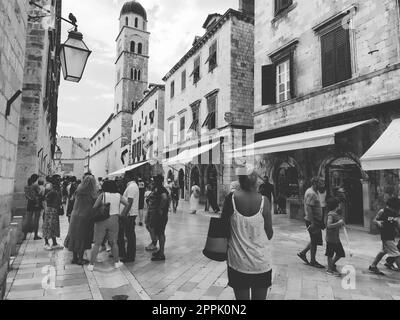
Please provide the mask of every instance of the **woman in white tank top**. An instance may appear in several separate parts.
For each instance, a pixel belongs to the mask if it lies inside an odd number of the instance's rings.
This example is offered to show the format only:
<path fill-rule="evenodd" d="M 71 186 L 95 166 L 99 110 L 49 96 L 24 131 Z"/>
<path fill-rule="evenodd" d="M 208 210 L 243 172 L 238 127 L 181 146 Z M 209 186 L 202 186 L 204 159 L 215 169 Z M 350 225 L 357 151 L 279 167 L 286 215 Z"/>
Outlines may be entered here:
<path fill-rule="evenodd" d="M 223 216 L 222 218 L 228 219 L 230 227 L 230 234 L 228 248 L 228 271 L 229 285 L 234 289 L 237 300 L 266 300 L 268 291 L 272 284 L 272 270 L 271 241 L 273 236 L 272 219 L 269 200 L 265 197 L 258 194 L 256 186 L 258 177 L 253 169 L 244 175 L 239 176 L 239 181 L 241 186 L 241 190 L 230 194 L 225 201 Z"/>

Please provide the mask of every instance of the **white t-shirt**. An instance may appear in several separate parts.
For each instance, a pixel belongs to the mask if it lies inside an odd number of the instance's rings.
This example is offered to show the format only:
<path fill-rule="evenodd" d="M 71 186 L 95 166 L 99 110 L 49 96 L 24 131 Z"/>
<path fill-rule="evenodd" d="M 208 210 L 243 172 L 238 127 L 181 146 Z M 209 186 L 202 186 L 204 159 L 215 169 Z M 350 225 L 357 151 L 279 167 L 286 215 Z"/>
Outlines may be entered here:
<path fill-rule="evenodd" d="M 125 191 L 123 196 L 127 199 L 128 202 L 131 197 L 133 201 L 131 209 L 129 213 L 129 216 L 138 216 L 139 212 L 139 198 L 140 194 L 138 185 L 134 181 L 129 183 L 127 188 Z"/>
<path fill-rule="evenodd" d="M 123 207 L 124 206 L 120 206 L 121 197 L 121 195 L 117 193 L 105 193 L 105 203 L 110 203 L 110 216 L 117 215 L 120 213 L 120 208 L 123 209 Z"/>

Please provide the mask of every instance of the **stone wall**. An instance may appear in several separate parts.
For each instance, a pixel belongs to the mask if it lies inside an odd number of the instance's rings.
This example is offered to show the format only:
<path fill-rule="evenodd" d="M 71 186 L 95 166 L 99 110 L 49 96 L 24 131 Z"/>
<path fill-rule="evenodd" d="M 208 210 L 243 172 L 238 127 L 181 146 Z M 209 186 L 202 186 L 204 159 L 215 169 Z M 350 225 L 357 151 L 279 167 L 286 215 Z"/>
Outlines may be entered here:
<path fill-rule="evenodd" d="M 231 46 L 231 111 L 234 116 L 234 120 L 233 124 L 242 126 L 253 127 L 254 95 L 254 27 L 251 23 L 232 17 Z"/>
<path fill-rule="evenodd" d="M 5 290 L 5 281 L 8 270 L 11 236 L 9 227 L 11 220 L 12 202 L 14 187 L 14 179 L 18 140 L 18 133 L 21 105 L 21 96 L 11 105 L 10 114 L 6 119 L 6 110 L 7 102 L 17 91 L 22 89 L 27 26 L 27 14 L 28 6 L 27 1 L 21 0 L 7 0 L 5 1 L 0 1 L 0 111 L 0 224 L 0 300 L 3 298 Z"/>
<path fill-rule="evenodd" d="M 356 10 L 351 9 L 354 1 L 348 0 L 331 1 L 325 0 L 295 1 L 292 7 L 282 15 L 274 17 L 273 1 L 261 0 L 256 2 L 255 49 L 255 107 L 256 115 L 255 119 L 257 132 L 261 132 L 295 124 L 318 118 L 393 100 L 400 97 L 400 92 L 396 85 L 399 80 L 398 64 L 400 60 L 399 51 L 399 9 L 397 1 L 387 0 L 382 1 L 370 0 L 359 2 Z M 326 88 L 322 88 L 321 48 L 319 36 L 313 31 L 313 27 L 341 12 L 350 8 L 352 21 L 350 29 L 350 36 L 352 67 L 352 79 L 343 82 Z M 276 105 L 262 106 L 261 99 L 261 66 L 271 63 L 268 55 L 291 41 L 298 39 L 298 44 L 294 52 L 294 74 L 293 78 L 295 99 Z"/>
<path fill-rule="evenodd" d="M 57 103 L 60 69 L 59 58 L 54 54 L 60 42 L 61 23 L 57 21 L 51 26 L 43 20 L 28 22 L 26 45 L 26 57 L 25 61 L 20 125 L 18 143 L 17 168 L 14 201 L 14 213 L 23 216 L 26 204 L 24 191 L 28 178 L 33 174 L 47 175 L 51 173 L 53 156 L 56 142 L 56 134 L 58 107 Z M 61 12 L 61 1 L 41 0 L 39 4 L 46 6 L 54 4 L 57 12 Z M 43 12 L 32 6 L 29 12 L 32 16 L 43 14 Z"/>

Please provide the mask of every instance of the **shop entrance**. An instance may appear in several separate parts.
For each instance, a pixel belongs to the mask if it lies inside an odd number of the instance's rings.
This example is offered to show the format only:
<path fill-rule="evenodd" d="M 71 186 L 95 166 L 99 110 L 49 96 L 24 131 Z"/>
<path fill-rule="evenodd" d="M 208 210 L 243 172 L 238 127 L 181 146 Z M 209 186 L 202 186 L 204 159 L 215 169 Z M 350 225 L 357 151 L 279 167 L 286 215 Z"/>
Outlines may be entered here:
<path fill-rule="evenodd" d="M 362 186 L 361 182 L 362 176 L 359 166 L 351 159 L 346 158 L 342 158 L 336 160 L 329 165 L 328 170 L 329 183 L 328 190 L 329 194 L 342 200 L 342 204 L 343 216 L 347 224 L 360 226 L 364 226 L 363 199 Z"/>
<path fill-rule="evenodd" d="M 298 197 L 299 193 L 299 174 L 297 168 L 285 162 L 279 167 L 276 173 L 275 179 L 276 183 L 276 195 L 277 199 L 276 200 L 278 213 L 287 213 L 289 208 L 286 208 L 287 203 L 287 199 L 294 198 Z"/>
<path fill-rule="evenodd" d="M 200 173 L 198 168 L 196 167 L 194 167 L 191 172 L 191 186 L 192 188 L 195 184 L 200 187 Z"/>

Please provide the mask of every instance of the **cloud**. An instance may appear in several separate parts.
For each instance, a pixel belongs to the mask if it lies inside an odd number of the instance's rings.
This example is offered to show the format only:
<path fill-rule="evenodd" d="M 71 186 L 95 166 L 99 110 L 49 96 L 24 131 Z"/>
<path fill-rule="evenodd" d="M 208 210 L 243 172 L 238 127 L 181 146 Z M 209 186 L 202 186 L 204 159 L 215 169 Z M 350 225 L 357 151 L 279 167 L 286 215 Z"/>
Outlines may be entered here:
<path fill-rule="evenodd" d="M 116 45 L 115 41 L 119 31 L 119 13 L 125 0 L 63 0 L 63 16 L 67 17 L 71 11 L 77 18 L 79 30 L 84 36 L 84 41 L 93 52 L 89 59 L 82 81 L 78 84 L 73 84 L 62 81 L 59 94 L 60 118 L 63 124 L 59 124 L 59 133 L 62 129 L 63 134 L 74 135 L 78 127 L 83 131 L 87 130 L 86 123 L 93 129 L 93 133 L 99 128 L 114 110 L 113 96 L 116 77 L 115 73 Z M 238 9 L 239 0 L 138 0 L 146 9 L 148 17 L 148 30 L 151 34 L 150 41 L 149 82 L 162 83 L 162 78 L 180 59 L 190 47 L 195 36 L 203 34 L 202 24 L 209 13 L 223 13 L 229 8 Z M 67 38 L 68 25 L 63 24 L 63 39 Z M 76 123 L 76 127 L 70 126 Z"/>

